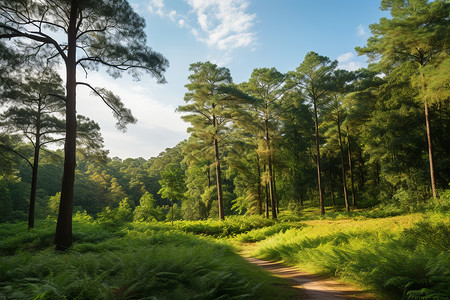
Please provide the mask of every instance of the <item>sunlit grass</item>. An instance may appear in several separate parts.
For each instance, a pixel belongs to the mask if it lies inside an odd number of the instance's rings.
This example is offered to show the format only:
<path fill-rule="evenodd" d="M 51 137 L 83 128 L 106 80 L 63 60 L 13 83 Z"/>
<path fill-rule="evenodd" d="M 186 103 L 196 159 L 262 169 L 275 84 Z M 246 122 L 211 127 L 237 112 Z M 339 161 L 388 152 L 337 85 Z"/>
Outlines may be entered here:
<path fill-rule="evenodd" d="M 205 230 L 221 236 L 232 229 L 238 231 L 265 223 L 251 219 L 247 223 L 237 222 L 230 228 L 231 222 L 219 226 L 214 222 L 182 222 L 175 230 L 170 224 L 142 223 L 132 223 L 116 231 L 106 229 L 94 221 L 74 221 L 74 246 L 65 253 L 54 252 L 52 244 L 55 223 L 51 221 L 42 221 L 37 224 L 37 228 L 28 232 L 25 224 L 0 224 L 0 298 L 15 299 L 139 299 L 147 298 L 164 299 L 216 299 L 220 297 L 228 299 L 289 299 L 293 296 L 285 280 L 273 277 L 244 261 L 223 239 L 219 242 L 206 234 L 198 236 L 186 231 L 200 232 Z"/>
<path fill-rule="evenodd" d="M 368 219 L 362 215 L 358 218 L 314 220 L 303 221 L 307 226 L 300 228 L 293 228 L 267 238 L 259 243 L 254 254 L 269 259 L 282 260 L 298 266 L 307 271 L 328 276 L 337 276 L 343 279 L 359 284 L 364 288 L 388 295 L 394 298 L 403 296 L 407 299 L 417 299 L 417 293 L 422 293 L 423 297 L 444 299 L 450 295 L 449 287 L 450 283 L 450 227 L 449 218 L 442 214 L 413 214 L 386 218 Z"/>

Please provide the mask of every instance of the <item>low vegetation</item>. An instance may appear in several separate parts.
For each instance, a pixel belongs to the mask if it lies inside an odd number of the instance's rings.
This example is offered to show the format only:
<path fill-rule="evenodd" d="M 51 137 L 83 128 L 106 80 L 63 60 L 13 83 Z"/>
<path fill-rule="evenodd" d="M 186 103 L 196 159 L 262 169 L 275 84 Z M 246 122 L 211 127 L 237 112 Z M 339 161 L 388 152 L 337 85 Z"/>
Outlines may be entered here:
<path fill-rule="evenodd" d="M 0 224 L 0 298 L 5 299 L 148 299 L 278 299 L 289 299 L 292 295 L 287 282 L 281 279 L 271 277 L 254 266 L 246 264 L 234 251 L 232 247 L 223 241 L 203 236 L 193 235 L 187 231 L 201 232 L 202 227 L 205 233 L 222 234 L 227 225 L 218 226 L 212 221 L 179 223 L 175 225 L 144 222 L 132 223 L 114 231 L 110 231 L 97 222 L 84 219 L 74 222 L 74 246 L 70 251 L 63 253 L 55 252 L 52 246 L 53 231 L 55 225 L 53 221 L 39 221 L 37 228 L 27 232 L 25 223 L 9 224 Z M 254 227 L 242 219 L 243 222 L 233 221 L 234 227 L 230 228 L 235 235 L 245 229 L 235 224 L 247 224 L 247 231 Z M 267 225 L 265 220 L 260 219 L 260 225 Z"/>
<path fill-rule="evenodd" d="M 255 244 L 253 255 L 272 260 L 282 260 L 303 270 L 352 282 L 384 299 L 448 299 L 450 292 L 450 227 L 448 209 L 392 216 L 392 210 L 386 208 L 352 213 L 337 211 L 322 216 L 316 211 L 306 209 L 299 215 L 281 213 L 278 223 L 259 217 L 233 216 L 224 221 L 211 220 L 163 222 L 128 222 L 116 227 L 105 226 L 104 219 L 95 219 L 86 214 L 79 213 L 74 216 L 74 246 L 66 253 L 54 252 L 53 233 L 55 224 L 53 220 L 39 220 L 35 229 L 27 231 L 27 224 L 23 222 L 0 225 L 0 297 L 7 299 L 60 299 L 65 297 L 75 299 L 132 299 L 150 297 L 167 299 L 289 299 L 293 295 L 286 281 L 269 275 L 248 264 L 235 253 L 235 246 L 244 243 Z"/>
<path fill-rule="evenodd" d="M 365 289 L 377 292 L 382 298 L 403 299 L 448 299 L 450 295 L 450 228 L 449 217 L 440 213 L 420 213 L 414 214 L 381 218 L 368 218 L 363 215 L 347 218 L 304 221 L 305 226 L 289 229 L 274 235 L 269 234 L 267 238 L 258 244 L 254 254 L 267 259 L 281 260 L 299 267 L 304 270 L 328 276 L 336 276 L 344 280 L 358 284 Z"/>

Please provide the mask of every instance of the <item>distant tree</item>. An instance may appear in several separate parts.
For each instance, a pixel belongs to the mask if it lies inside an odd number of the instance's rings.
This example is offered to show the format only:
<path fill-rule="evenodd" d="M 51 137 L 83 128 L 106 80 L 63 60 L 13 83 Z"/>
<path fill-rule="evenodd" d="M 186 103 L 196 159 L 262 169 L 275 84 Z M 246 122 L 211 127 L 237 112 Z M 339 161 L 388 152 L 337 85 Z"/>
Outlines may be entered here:
<path fill-rule="evenodd" d="M 318 111 L 318 107 L 327 96 L 329 92 L 330 77 L 337 65 L 337 61 L 331 61 L 328 57 L 322 56 L 314 52 L 308 52 L 303 61 L 295 71 L 289 73 L 289 85 L 302 91 L 308 100 L 312 103 L 314 112 L 316 151 L 316 158 L 319 198 L 320 211 L 322 215 L 325 213 L 323 197 L 321 174 L 320 151 L 320 143 Z"/>
<path fill-rule="evenodd" d="M 185 101 L 189 104 L 178 107 L 178 111 L 190 113 L 182 116 L 182 119 L 188 122 L 193 126 L 188 129 L 199 143 L 205 143 L 207 148 L 211 146 L 211 142 L 214 149 L 214 156 L 216 172 L 216 177 L 219 213 L 219 219 L 224 220 L 224 210 L 222 184 L 219 147 L 219 141 L 225 137 L 226 127 L 236 113 L 235 104 L 226 89 L 232 82 L 230 72 L 227 68 L 221 67 L 209 62 L 198 62 L 191 65 L 189 70 L 194 73 L 189 76 L 189 82 L 186 86 L 189 92 L 185 94 Z"/>
<path fill-rule="evenodd" d="M 46 68 L 38 72 L 34 69 L 27 69 L 20 75 L 14 78 L 10 77 L 7 79 L 15 82 L 9 86 L 5 86 L 0 94 L 0 103 L 7 108 L 0 116 L 0 147 L 10 151 L 24 159 L 32 169 L 32 173 L 29 206 L 28 228 L 34 228 L 36 195 L 40 152 L 47 144 L 60 142 L 64 141 L 65 126 L 63 117 L 65 109 L 64 96 L 64 91 L 62 80 L 58 74 L 50 68 Z M 91 150 L 97 150 L 103 146 L 103 140 L 100 135 L 98 125 L 87 118 L 80 115 L 78 119 L 78 143 L 82 142 Z M 15 135 L 22 141 L 30 143 L 34 150 L 33 159 L 29 158 L 27 153 L 9 141 L 5 135 Z"/>
<path fill-rule="evenodd" d="M 138 221 L 158 221 L 162 220 L 164 216 L 163 215 L 162 210 L 156 205 L 156 201 L 152 194 L 151 194 L 147 192 L 141 197 L 140 201 L 140 205 L 135 207 L 134 214 L 134 219 Z"/>
<path fill-rule="evenodd" d="M 268 170 L 267 175 L 271 205 L 272 216 L 273 220 L 277 218 L 277 207 L 275 191 L 274 170 L 274 159 L 273 132 L 276 127 L 280 112 L 280 102 L 286 90 L 285 84 L 286 75 L 273 68 L 262 68 L 258 69 L 254 69 L 248 82 L 241 83 L 242 89 L 249 94 L 257 99 L 248 108 L 253 117 L 252 124 L 244 124 L 244 127 L 252 127 L 255 135 L 260 139 L 264 141 L 267 155 L 267 166 Z"/>
<path fill-rule="evenodd" d="M 172 205 L 172 218 L 173 216 L 173 207 L 176 202 L 182 202 L 186 188 L 184 177 L 185 177 L 180 165 L 172 164 L 168 164 L 170 165 L 166 165 L 165 170 L 161 174 L 161 180 L 159 180 L 161 187 L 160 191 L 157 193 L 161 194 L 162 198 L 169 199 Z"/>
<path fill-rule="evenodd" d="M 145 21 L 133 11 L 127 1 L 97 1 L 81 0 L 59 1 L 48 0 L 38 1 L 26 0 L 20 1 L 0 0 L 0 39 L 8 39 L 18 42 L 13 46 L 28 52 L 45 52 L 47 59 L 52 60 L 58 58 L 64 63 L 66 70 L 66 130 L 64 164 L 60 205 L 55 237 L 56 248 L 63 251 L 72 245 L 72 212 L 76 157 L 76 85 L 86 85 L 111 108 L 118 120 L 117 127 L 123 130 L 127 123 L 136 122 L 129 110 L 125 108 L 119 98 L 104 89 L 91 87 L 88 83 L 77 81 L 77 65 L 86 71 L 90 69 L 96 70 L 100 66 L 104 66 L 110 75 L 117 78 L 124 71 L 128 71 L 137 79 L 141 71 L 149 73 L 157 78 L 159 82 L 164 82 L 163 74 L 169 63 L 162 55 L 151 50 L 146 44 L 146 37 L 144 31 Z"/>
<path fill-rule="evenodd" d="M 344 70 L 335 70 L 330 79 L 329 93 L 330 101 L 328 117 L 332 119 L 337 129 L 337 135 L 340 153 L 343 191 L 346 210 L 349 211 L 350 209 L 348 197 L 346 173 L 346 166 L 344 157 L 343 142 L 341 126 L 345 116 L 342 106 L 342 99 L 352 90 L 349 84 L 354 78 L 354 73 Z M 353 204 L 355 201 L 355 197 L 352 183 L 352 194 Z"/>
<path fill-rule="evenodd" d="M 448 98 L 449 93 L 448 83 L 449 73 L 448 68 L 442 68 L 442 72 L 436 73 L 442 63 L 448 60 L 450 37 L 448 33 L 450 29 L 449 21 L 450 3 L 444 0 L 437 0 L 433 1 L 421 0 L 408 1 L 402 0 L 382 0 L 381 5 L 382 10 L 390 10 L 392 18 L 381 18 L 379 23 L 370 25 L 373 36 L 369 38 L 365 47 L 356 47 L 358 54 L 367 54 L 372 61 L 377 61 L 378 70 L 385 73 L 391 72 L 406 62 L 414 62 L 417 71 L 413 75 L 416 79 L 420 88 L 419 95 L 422 99 L 424 104 L 430 171 L 431 185 L 433 197 L 437 198 L 432 136 L 429 113 L 429 103 L 435 98 L 437 91 L 445 89 Z M 438 98 L 443 101 L 447 97 Z"/>

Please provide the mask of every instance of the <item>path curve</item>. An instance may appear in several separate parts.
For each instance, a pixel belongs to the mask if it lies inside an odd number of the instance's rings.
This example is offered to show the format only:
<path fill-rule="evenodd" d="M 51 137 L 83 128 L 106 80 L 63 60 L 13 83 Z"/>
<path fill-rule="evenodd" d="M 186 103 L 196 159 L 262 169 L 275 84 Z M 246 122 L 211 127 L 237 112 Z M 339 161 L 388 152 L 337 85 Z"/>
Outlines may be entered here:
<path fill-rule="evenodd" d="M 289 279 L 292 283 L 292 287 L 299 290 L 298 297 L 297 299 L 309 299 L 332 300 L 355 299 L 359 299 L 376 300 L 377 298 L 353 287 L 349 285 L 302 271 L 294 267 L 287 266 L 279 262 L 267 261 L 248 256 L 246 251 L 240 251 L 239 253 L 245 260 L 262 268 L 270 272 L 276 276 Z"/>

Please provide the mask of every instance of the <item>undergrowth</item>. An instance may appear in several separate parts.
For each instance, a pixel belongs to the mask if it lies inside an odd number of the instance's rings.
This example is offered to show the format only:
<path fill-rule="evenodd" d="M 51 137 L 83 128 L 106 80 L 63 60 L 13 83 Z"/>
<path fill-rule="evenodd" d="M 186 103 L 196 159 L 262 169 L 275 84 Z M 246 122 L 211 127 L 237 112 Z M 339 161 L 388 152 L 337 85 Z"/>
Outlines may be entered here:
<path fill-rule="evenodd" d="M 383 298 L 388 297 L 395 299 L 450 299 L 450 226 L 448 218 L 442 214 L 416 214 L 380 219 L 313 220 L 304 222 L 309 226 L 298 228 L 294 228 L 268 238 L 260 243 L 256 254 L 270 259 L 283 260 L 290 263 L 295 264 L 308 271 L 329 276 L 337 276 L 341 278 L 361 285 L 365 288 L 380 293 Z"/>
<path fill-rule="evenodd" d="M 109 230 L 91 220 L 91 222 L 74 222 L 74 246 L 68 251 L 63 253 L 54 251 L 52 244 L 55 223 L 51 221 L 41 221 L 36 224 L 37 228 L 28 232 L 24 223 L 0 225 L 0 299 L 271 299 L 275 298 L 288 299 L 293 295 L 287 289 L 288 283 L 281 279 L 272 277 L 247 263 L 233 251 L 232 247 L 223 240 L 217 241 L 210 237 L 195 236 L 187 231 L 201 232 L 205 230 L 221 236 L 226 232 L 230 234 L 256 226 L 252 220 L 244 224 L 237 224 L 233 227 L 226 225 L 215 227 L 213 223 L 180 223 L 175 231 L 167 224 L 152 228 L 153 223 L 133 223 L 116 231 Z"/>

